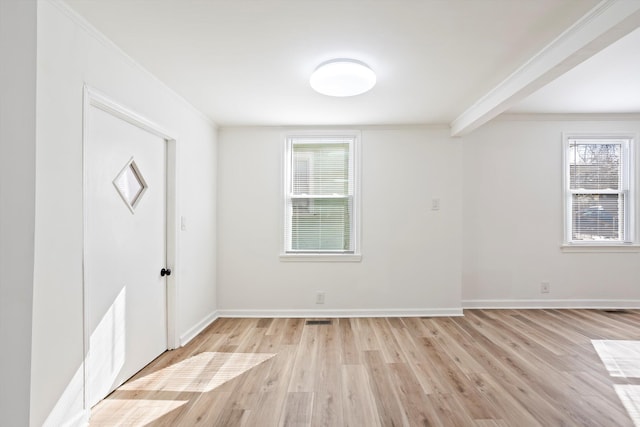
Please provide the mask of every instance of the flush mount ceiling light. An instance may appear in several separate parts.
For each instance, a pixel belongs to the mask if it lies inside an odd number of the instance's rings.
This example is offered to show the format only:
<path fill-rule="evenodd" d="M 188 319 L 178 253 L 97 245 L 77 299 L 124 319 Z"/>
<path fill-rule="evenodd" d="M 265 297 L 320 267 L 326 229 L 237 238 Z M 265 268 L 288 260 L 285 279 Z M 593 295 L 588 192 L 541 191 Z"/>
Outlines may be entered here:
<path fill-rule="evenodd" d="M 362 62 L 351 59 L 334 59 L 320 64 L 313 73 L 310 78 L 310 84 L 313 89 L 322 94 L 337 97 L 345 97 L 358 95 L 369 91 L 376 84 L 376 76 L 372 69 Z"/>

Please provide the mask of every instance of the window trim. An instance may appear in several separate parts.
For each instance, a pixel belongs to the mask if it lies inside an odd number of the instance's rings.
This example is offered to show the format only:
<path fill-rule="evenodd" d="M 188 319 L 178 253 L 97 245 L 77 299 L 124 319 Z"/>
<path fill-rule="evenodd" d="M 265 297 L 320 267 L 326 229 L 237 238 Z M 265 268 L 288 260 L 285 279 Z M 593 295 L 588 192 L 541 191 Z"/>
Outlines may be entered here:
<path fill-rule="evenodd" d="M 562 133 L 562 168 L 563 178 L 562 182 L 563 214 L 563 241 L 561 248 L 563 252 L 636 252 L 640 246 L 637 235 L 638 221 L 637 214 L 639 210 L 637 204 L 639 198 L 637 194 L 636 179 L 638 164 L 635 147 L 637 139 L 637 134 L 632 132 L 608 132 L 604 133 Z M 626 188 L 621 189 L 625 196 L 625 235 L 623 241 L 577 241 L 571 239 L 572 231 L 571 189 L 569 188 L 570 180 L 570 169 L 567 156 L 571 140 L 628 140 L 624 154 L 625 161 L 623 165 L 623 171 Z"/>
<path fill-rule="evenodd" d="M 284 134 L 283 154 L 281 158 L 283 162 L 282 172 L 281 217 L 281 245 L 279 257 L 281 261 L 326 262 L 361 262 L 360 240 L 361 236 L 361 195 L 360 154 L 361 132 L 353 130 L 324 130 L 320 131 L 304 130 Z M 311 138 L 321 140 L 327 138 L 346 138 L 351 139 L 350 150 L 352 157 L 353 194 L 352 199 L 352 233 L 353 251 L 345 252 L 321 252 L 301 251 L 297 252 L 289 251 L 286 235 L 288 224 L 287 213 L 287 207 L 291 170 L 292 142 L 299 138 L 307 139 Z"/>

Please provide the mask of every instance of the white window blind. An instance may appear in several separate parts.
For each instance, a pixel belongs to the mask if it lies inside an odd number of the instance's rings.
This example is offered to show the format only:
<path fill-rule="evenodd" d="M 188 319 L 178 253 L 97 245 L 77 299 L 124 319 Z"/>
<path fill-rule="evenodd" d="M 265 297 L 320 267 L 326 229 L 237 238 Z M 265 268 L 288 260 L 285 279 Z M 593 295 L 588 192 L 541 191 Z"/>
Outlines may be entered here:
<path fill-rule="evenodd" d="M 566 145 L 565 162 L 566 186 L 565 191 L 567 207 L 567 240 L 572 243 L 589 242 L 622 243 L 631 241 L 631 197 L 630 189 L 631 183 L 631 140 L 627 138 L 568 138 Z"/>
<path fill-rule="evenodd" d="M 287 169 L 285 211 L 285 253 L 354 253 L 355 241 L 354 191 L 355 187 L 354 160 L 354 137 L 292 137 L 287 140 Z"/>

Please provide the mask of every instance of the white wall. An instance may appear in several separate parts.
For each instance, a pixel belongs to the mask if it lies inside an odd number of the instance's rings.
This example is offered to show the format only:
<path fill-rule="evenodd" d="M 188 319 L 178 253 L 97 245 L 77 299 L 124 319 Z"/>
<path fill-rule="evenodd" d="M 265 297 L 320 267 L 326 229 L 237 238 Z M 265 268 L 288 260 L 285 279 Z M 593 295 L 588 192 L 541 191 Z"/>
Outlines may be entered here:
<path fill-rule="evenodd" d="M 223 128 L 219 133 L 218 194 L 218 307 L 222 315 L 302 315 L 325 309 L 324 314 L 439 314 L 460 312 L 461 251 L 461 154 L 459 141 L 449 138 L 447 129 L 405 128 L 396 129 L 362 128 L 362 261 L 358 263 L 281 262 L 282 208 L 281 169 L 286 128 Z M 315 291 L 326 291 L 326 304 L 315 305 Z M 431 198 L 441 198 L 441 211 L 431 211 Z"/>
<path fill-rule="evenodd" d="M 564 253 L 560 249 L 563 237 L 562 186 L 562 132 L 640 132 L 640 121 L 515 120 L 496 120 L 463 138 L 463 259 L 462 297 L 464 306 L 595 306 L 640 306 L 640 253 Z M 551 293 L 540 294 L 541 281 L 549 281 Z"/>
<path fill-rule="evenodd" d="M 34 247 L 36 115 L 36 96 L 35 92 L 36 72 L 36 1 L 21 1 L 1 0 L 0 5 L 0 158 L 2 162 L 0 169 L 0 340 L 2 347 L 0 370 L 0 425 L 19 426 L 27 425 L 29 421 L 31 332 Z"/>
<path fill-rule="evenodd" d="M 611 307 L 640 306 L 640 253 L 569 253 L 560 251 L 563 237 L 562 196 L 562 132 L 640 132 L 640 120 L 518 120 L 501 118 L 462 138 L 450 139 L 446 130 L 400 127 L 394 129 L 364 128 L 362 132 L 362 263 L 295 263 L 279 261 L 282 228 L 281 185 L 282 145 L 287 128 L 223 128 L 219 137 L 218 293 L 219 309 L 224 315 L 302 315 L 324 309 L 323 314 L 361 314 L 444 313 L 438 309 L 481 306 L 496 307 Z M 326 305 L 314 304 L 315 291 L 326 291 Z M 441 198 L 442 211 L 430 211 L 431 198 Z M 541 281 L 550 282 L 550 294 L 540 294 Z"/>
<path fill-rule="evenodd" d="M 216 128 L 185 102 L 125 56 L 109 42 L 89 29 L 57 2 L 40 1 L 37 12 L 38 26 L 37 83 L 36 222 L 31 400 L 31 425 L 56 425 L 83 416 L 82 364 L 83 360 L 82 251 L 83 246 L 82 161 L 82 137 L 83 87 L 85 83 L 164 128 L 178 140 L 178 203 L 180 214 L 186 217 L 188 229 L 179 234 L 178 309 L 177 333 L 188 336 L 193 329 L 215 315 L 216 299 L 215 277 L 216 155 Z"/>

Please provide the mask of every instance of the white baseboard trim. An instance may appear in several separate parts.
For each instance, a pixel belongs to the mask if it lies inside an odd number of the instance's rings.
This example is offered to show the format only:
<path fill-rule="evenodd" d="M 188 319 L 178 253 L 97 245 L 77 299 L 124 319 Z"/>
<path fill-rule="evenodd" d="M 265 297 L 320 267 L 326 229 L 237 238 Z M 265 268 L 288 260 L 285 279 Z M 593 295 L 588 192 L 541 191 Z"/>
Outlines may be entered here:
<path fill-rule="evenodd" d="M 246 310 L 242 309 L 218 310 L 218 317 L 239 318 L 343 318 L 366 317 L 438 317 L 463 316 L 462 308 L 428 308 L 426 309 L 335 309 L 285 310 Z"/>
<path fill-rule="evenodd" d="M 213 322 L 220 317 L 218 311 L 215 311 L 204 317 L 201 321 L 196 324 L 183 334 L 179 338 L 180 342 L 179 343 L 180 347 L 185 345 L 194 338 L 208 326 Z"/>
<path fill-rule="evenodd" d="M 558 308 L 577 309 L 581 308 L 588 309 L 631 309 L 640 308 L 640 300 L 615 300 L 593 299 L 533 299 L 529 300 L 519 299 L 502 299 L 488 300 L 462 300 L 463 309 L 537 309 Z"/>

